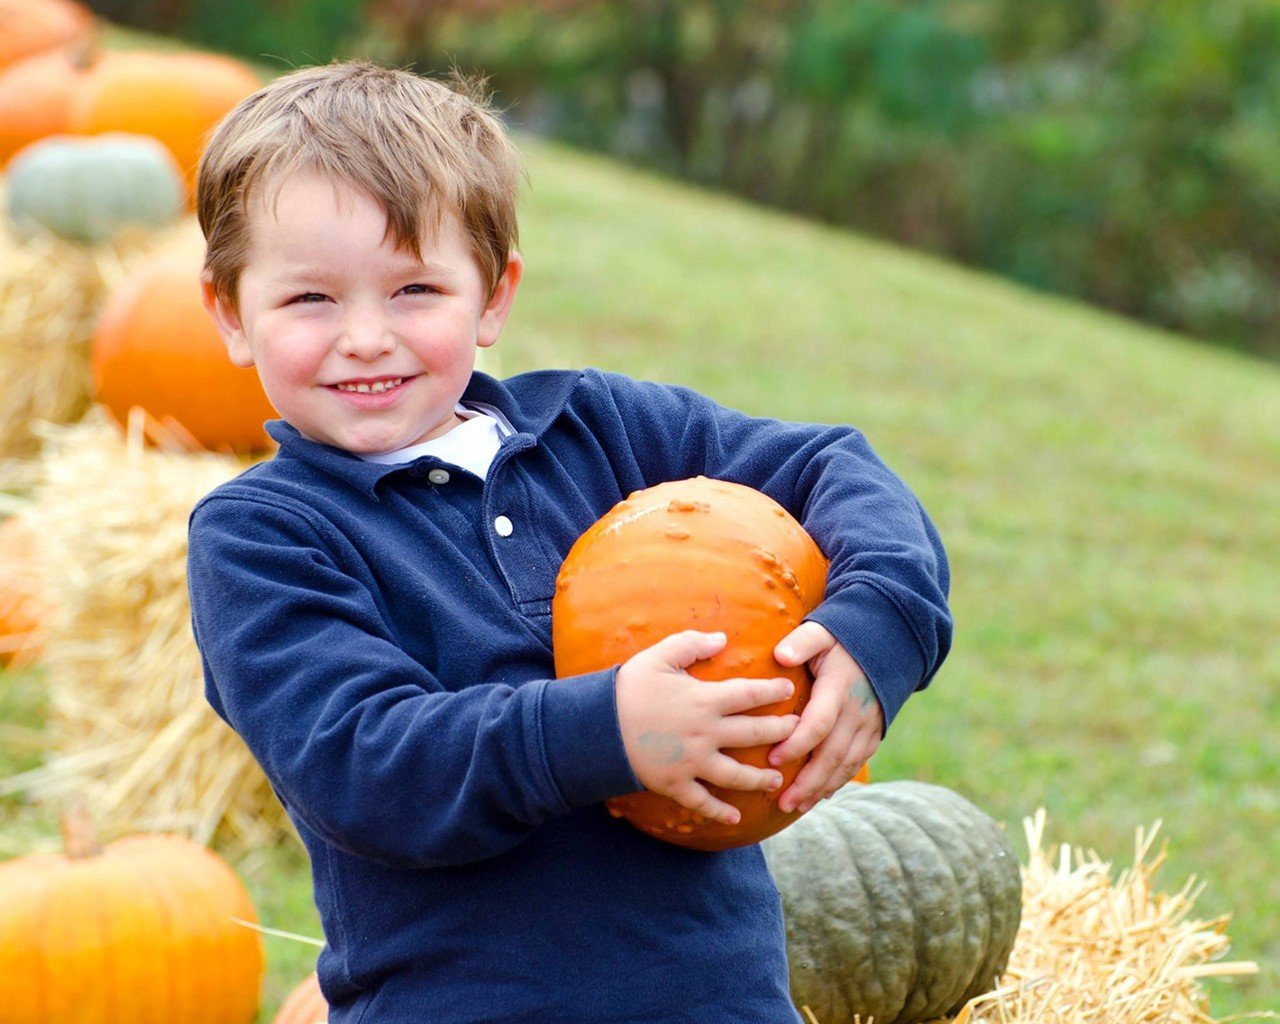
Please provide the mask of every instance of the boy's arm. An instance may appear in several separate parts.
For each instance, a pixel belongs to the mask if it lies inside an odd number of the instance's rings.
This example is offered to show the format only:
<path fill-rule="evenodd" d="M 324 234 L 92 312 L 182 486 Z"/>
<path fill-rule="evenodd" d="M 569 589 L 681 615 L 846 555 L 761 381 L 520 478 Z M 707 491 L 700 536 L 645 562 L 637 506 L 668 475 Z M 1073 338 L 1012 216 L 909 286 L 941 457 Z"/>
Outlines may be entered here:
<path fill-rule="evenodd" d="M 612 671 L 583 676 L 570 687 L 536 680 L 519 687 L 482 683 L 452 693 L 393 642 L 368 591 L 353 581 L 302 515 L 267 503 L 214 498 L 198 506 L 190 526 L 189 581 L 195 634 L 204 660 L 209 701 L 246 742 L 284 802 L 302 823 L 334 845 L 376 860 L 402 866 L 429 866 L 477 861 L 512 848 L 548 817 L 640 788 L 627 759 L 618 729 Z"/>
<path fill-rule="evenodd" d="M 938 532 L 913 494 L 873 451 L 861 433 L 849 427 L 784 422 L 747 416 L 685 388 L 640 382 L 607 373 L 600 376 L 613 402 L 600 429 L 624 434 L 632 465 L 619 468 L 636 473 L 641 485 L 701 474 L 750 485 L 773 497 L 800 520 L 831 561 L 825 601 L 808 617 L 826 627 L 864 670 L 882 710 L 886 729 L 912 692 L 927 685 L 948 654 L 953 624 L 947 601 L 950 569 Z"/>

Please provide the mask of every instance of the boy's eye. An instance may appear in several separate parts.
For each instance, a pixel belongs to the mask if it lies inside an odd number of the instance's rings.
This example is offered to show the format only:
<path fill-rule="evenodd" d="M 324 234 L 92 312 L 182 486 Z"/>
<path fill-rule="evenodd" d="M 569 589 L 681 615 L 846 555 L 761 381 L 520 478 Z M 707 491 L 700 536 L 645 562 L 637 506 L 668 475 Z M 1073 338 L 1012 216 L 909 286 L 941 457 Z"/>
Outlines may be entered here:
<path fill-rule="evenodd" d="M 326 296 L 322 294 L 313 292 L 299 294 L 289 301 L 293 303 L 316 303 L 326 301 Z"/>
<path fill-rule="evenodd" d="M 415 295 L 434 294 L 439 291 L 433 286 L 422 283 L 415 283 L 406 286 L 400 290 L 402 293 L 408 295 Z"/>

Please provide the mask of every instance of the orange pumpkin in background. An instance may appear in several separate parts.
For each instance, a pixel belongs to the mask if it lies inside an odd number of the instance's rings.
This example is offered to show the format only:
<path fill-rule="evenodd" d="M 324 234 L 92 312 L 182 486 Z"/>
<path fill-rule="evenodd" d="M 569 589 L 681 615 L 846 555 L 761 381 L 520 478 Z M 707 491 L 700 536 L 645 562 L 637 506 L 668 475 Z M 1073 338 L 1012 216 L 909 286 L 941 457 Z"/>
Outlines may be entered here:
<path fill-rule="evenodd" d="M 95 20 L 88 8 L 71 0 L 0 0 L 0 69 L 28 57 L 67 44 L 91 39 L 95 32 Z"/>
<path fill-rule="evenodd" d="M 6 1024 L 171 1024 L 252 1024 L 257 1015 L 264 960 L 260 934 L 237 920 L 256 923 L 256 912 L 242 882 L 221 858 L 198 844 L 175 835 L 133 835 L 100 848 L 83 816 L 69 815 L 63 822 L 65 853 L 33 854 L 0 864 L 0 1011 Z"/>
<path fill-rule="evenodd" d="M 40 652 L 51 611 L 41 587 L 39 558 L 32 526 L 23 516 L 13 516 L 0 523 L 0 666 L 21 667 L 36 659 Z"/>
<path fill-rule="evenodd" d="M 234 106 L 261 86 L 259 78 L 245 65 L 228 57 L 199 53 L 131 53 L 119 54 L 117 60 L 97 62 L 76 91 L 68 123 L 74 133 L 91 134 L 113 131 L 154 136 L 167 146 L 181 169 L 193 196 L 198 162 L 209 133 Z"/>
<path fill-rule="evenodd" d="M 203 305 L 199 278 L 203 260 L 203 240 L 192 230 L 160 247 L 126 277 L 107 299 L 90 349 L 94 397 L 121 425 L 127 423 L 131 407 L 140 406 L 161 423 L 175 423 L 204 448 L 247 455 L 265 450 L 272 444 L 263 427 L 264 420 L 277 418 L 254 371 L 233 365 L 222 339 Z"/>
<path fill-rule="evenodd" d="M 773 658 L 773 649 L 824 597 L 827 563 L 821 551 L 797 521 L 771 498 L 747 486 L 700 477 L 658 485 L 635 493 L 608 512 L 573 545 L 559 573 L 551 611 L 556 676 L 565 678 L 607 668 L 685 628 L 726 633 L 729 642 L 719 655 L 690 667 L 689 673 L 704 680 L 786 676 L 796 684 L 792 698 L 752 713 L 781 715 L 800 712 L 807 701 L 812 680 L 805 666 L 785 669 Z M 779 811 L 776 798 L 793 781 L 804 760 L 783 766 L 784 787 L 775 793 L 731 791 L 709 786 L 716 796 L 740 809 L 742 819 L 736 827 L 714 822 L 648 790 L 607 801 L 610 811 L 658 838 L 689 848 L 716 850 L 753 843 L 784 828 L 800 815 Z M 731 751 L 743 763 L 765 768 L 770 745 Z"/>
<path fill-rule="evenodd" d="M 39 54 L 17 62 L 0 73 L 0 166 L 30 143 L 51 135 L 70 134 L 70 114 L 74 96 L 95 61 L 113 59 L 112 55 L 95 56 L 89 47 L 70 47 Z"/>
<path fill-rule="evenodd" d="M 273 1024 L 327 1024 L 329 1008 L 320 990 L 317 975 L 313 972 L 297 986 L 284 1001 L 273 1020 Z"/>

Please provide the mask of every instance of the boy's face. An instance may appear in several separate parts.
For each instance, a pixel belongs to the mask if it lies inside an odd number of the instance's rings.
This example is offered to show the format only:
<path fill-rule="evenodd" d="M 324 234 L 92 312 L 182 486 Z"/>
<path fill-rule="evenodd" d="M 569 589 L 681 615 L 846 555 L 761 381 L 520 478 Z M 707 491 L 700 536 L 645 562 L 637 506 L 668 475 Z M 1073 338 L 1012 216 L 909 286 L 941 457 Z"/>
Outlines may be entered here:
<path fill-rule="evenodd" d="M 284 182 L 274 209 L 260 199 L 249 206 L 250 251 L 239 281 L 237 309 L 220 300 L 206 280 L 204 297 L 237 366 L 256 366 L 267 395 L 278 413 L 308 438 L 357 453 L 386 452 L 441 436 L 460 422 L 453 411 L 472 373 L 477 348 L 493 345 L 512 305 L 523 267 L 516 253 L 490 297 L 457 216 L 448 212 L 435 236 L 422 239 L 422 259 L 395 249 L 387 236 L 386 215 L 372 199 L 318 174 L 305 173 Z"/>

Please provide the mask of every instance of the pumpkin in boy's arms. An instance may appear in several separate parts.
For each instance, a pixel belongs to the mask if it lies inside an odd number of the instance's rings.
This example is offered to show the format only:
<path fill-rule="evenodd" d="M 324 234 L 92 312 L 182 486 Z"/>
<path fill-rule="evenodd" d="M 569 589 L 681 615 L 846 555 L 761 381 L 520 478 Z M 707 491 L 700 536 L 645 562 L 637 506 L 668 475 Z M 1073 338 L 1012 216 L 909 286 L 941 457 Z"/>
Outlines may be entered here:
<path fill-rule="evenodd" d="M 802 712 L 813 681 L 806 667 L 785 668 L 772 657 L 774 648 L 824 597 L 827 562 L 814 541 L 782 506 L 751 487 L 702 477 L 661 484 L 632 494 L 593 525 L 573 545 L 558 575 L 552 609 L 553 645 L 557 677 L 564 678 L 609 668 L 672 634 L 688 629 L 726 633 L 728 643 L 718 655 L 689 667 L 690 674 L 704 680 L 787 677 L 796 685 L 793 697 L 750 713 L 781 715 Z M 659 839 L 694 849 L 715 850 L 750 844 L 781 830 L 800 815 L 779 810 L 776 797 L 789 786 L 805 762 L 798 760 L 782 767 L 783 788 L 773 793 L 735 791 L 709 786 L 714 795 L 740 809 L 741 821 L 734 826 L 713 822 L 663 796 L 647 791 L 608 800 L 609 810 Z M 731 751 L 743 763 L 766 768 L 770 744 Z"/>

